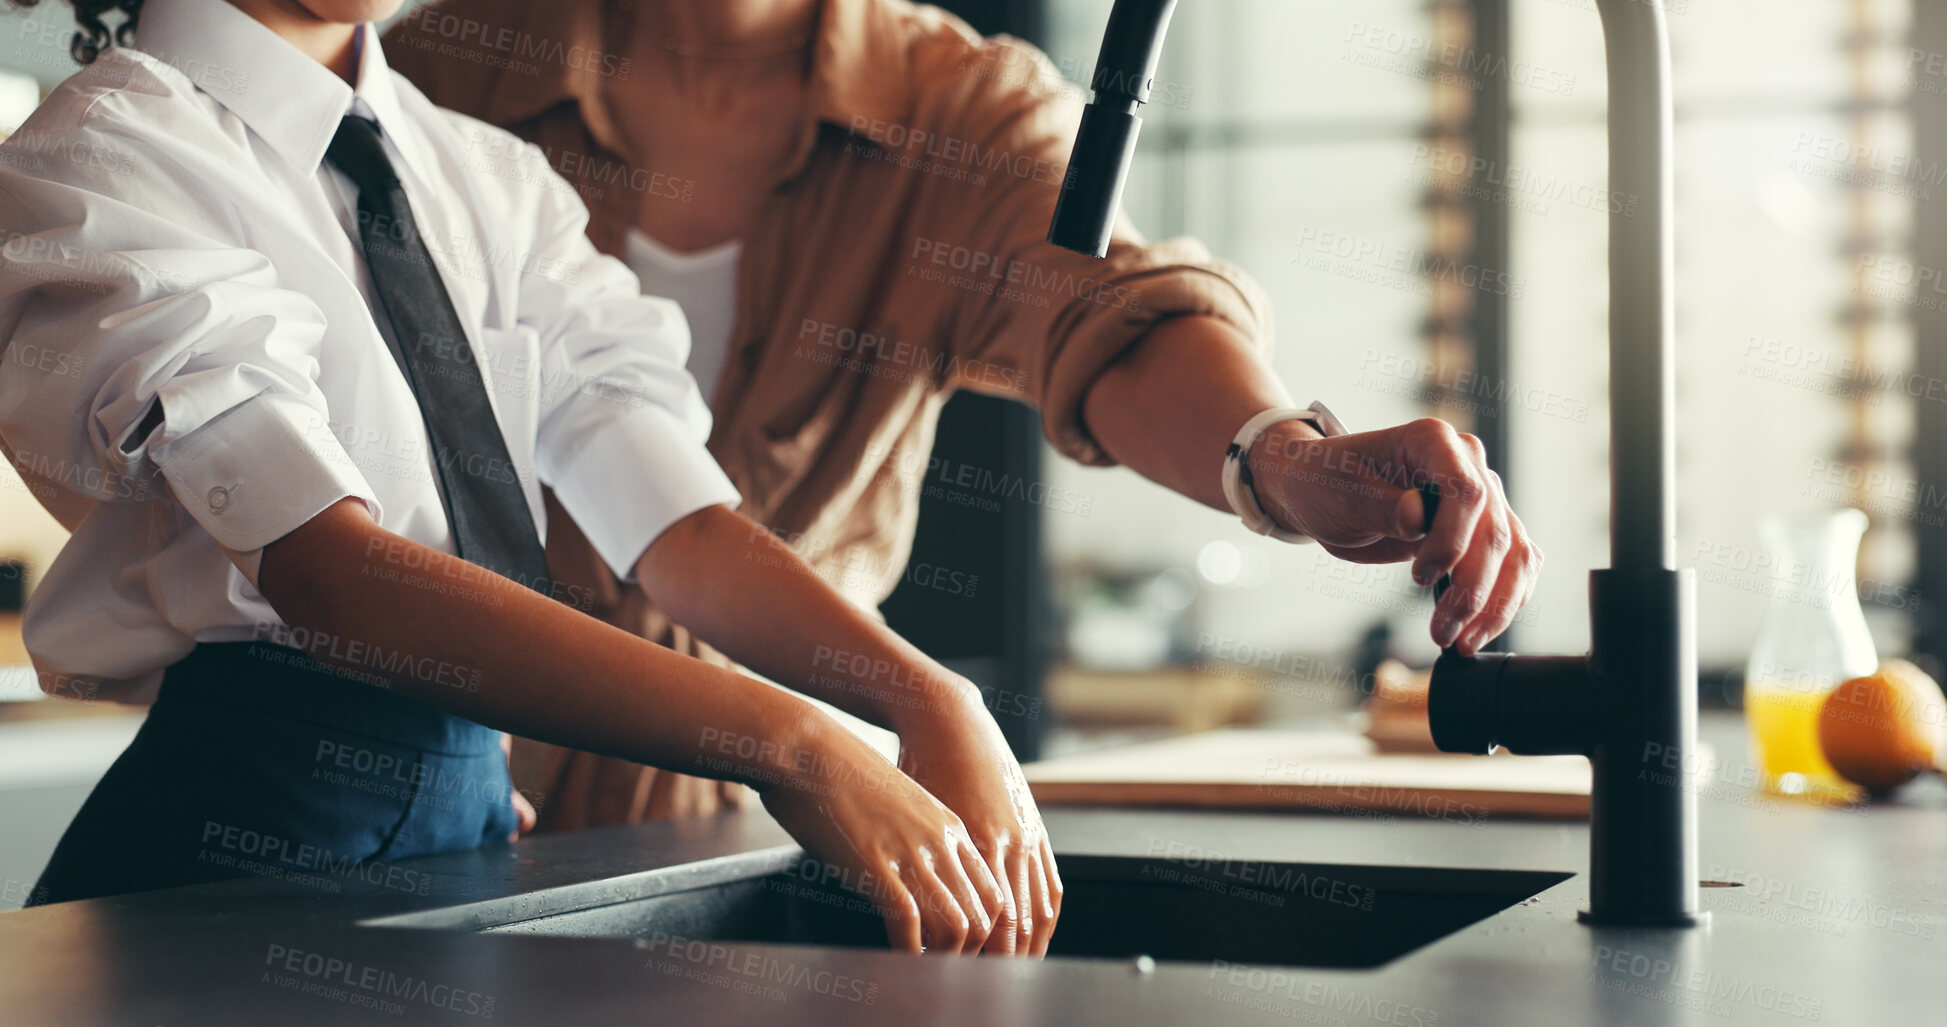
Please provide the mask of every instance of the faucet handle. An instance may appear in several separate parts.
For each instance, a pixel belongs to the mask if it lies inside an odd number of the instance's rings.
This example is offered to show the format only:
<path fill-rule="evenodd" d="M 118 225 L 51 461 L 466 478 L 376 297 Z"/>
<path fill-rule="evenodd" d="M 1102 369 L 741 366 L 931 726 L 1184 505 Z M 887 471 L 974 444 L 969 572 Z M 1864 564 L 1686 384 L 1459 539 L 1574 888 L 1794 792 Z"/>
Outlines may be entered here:
<path fill-rule="evenodd" d="M 1492 754 L 1500 748 L 1494 734 L 1495 691 L 1505 655 L 1467 660 L 1453 646 L 1444 647 L 1432 671 L 1434 682 L 1446 687 L 1429 687 L 1429 725 L 1433 729 L 1436 747 L 1447 753 Z M 1424 508 L 1424 531 L 1431 532 L 1440 503 L 1439 486 L 1430 481 L 1417 486 Z M 1432 588 L 1436 604 L 1451 586 L 1451 575 L 1442 575 Z"/>
<path fill-rule="evenodd" d="M 1442 752 L 1479 755 L 1492 754 L 1500 748 L 1498 724 L 1501 674 L 1511 657 L 1504 653 L 1483 653 L 1471 658 L 1463 657 L 1450 647 L 1445 649 L 1433 668 L 1428 693 L 1429 726 L 1436 746 Z"/>

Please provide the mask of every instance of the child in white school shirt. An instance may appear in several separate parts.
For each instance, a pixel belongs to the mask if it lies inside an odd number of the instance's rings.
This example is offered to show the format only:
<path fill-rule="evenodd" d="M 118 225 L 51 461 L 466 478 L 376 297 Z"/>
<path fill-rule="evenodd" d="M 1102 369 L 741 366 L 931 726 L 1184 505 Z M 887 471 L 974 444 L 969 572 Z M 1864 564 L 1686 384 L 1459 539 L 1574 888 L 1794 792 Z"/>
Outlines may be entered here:
<path fill-rule="evenodd" d="M 29 603 L 26 638 L 46 688 L 155 704 L 141 733 L 76 818 L 41 883 L 51 902 L 229 876 L 209 856 L 250 831 L 366 862 L 482 845 L 513 828 L 500 730 L 752 785 L 785 828 L 879 907 L 897 946 L 976 952 L 999 919 L 1020 917 L 1004 868 L 1026 845 L 1054 872 L 1038 813 L 977 691 L 843 600 L 776 539 L 732 511 L 737 492 L 704 450 L 709 414 L 684 366 L 688 333 L 674 304 L 639 296 L 634 278 L 583 238 L 587 212 L 540 158 L 477 123 L 437 108 L 386 69 L 372 23 L 394 14 L 399 0 L 127 0 L 78 4 L 87 68 L 59 87 L 0 154 L 0 334 L 10 353 L 60 352 L 71 373 L 15 358 L 0 364 L 0 448 L 73 537 Z M 798 696 L 633 638 L 549 596 L 544 566 L 506 577 L 453 554 L 479 544 L 527 554 L 542 530 L 541 485 L 553 487 L 618 576 L 635 577 L 681 622 L 753 669 L 900 732 L 904 772 Z M 323 783 L 314 770 L 360 745 L 464 783 L 472 804 Z M 99 15 L 119 8 L 141 16 L 132 35 L 111 47 Z M 915 780 L 953 783 L 959 809 L 939 803 Z M 435 289 L 407 287 L 428 266 Z"/>

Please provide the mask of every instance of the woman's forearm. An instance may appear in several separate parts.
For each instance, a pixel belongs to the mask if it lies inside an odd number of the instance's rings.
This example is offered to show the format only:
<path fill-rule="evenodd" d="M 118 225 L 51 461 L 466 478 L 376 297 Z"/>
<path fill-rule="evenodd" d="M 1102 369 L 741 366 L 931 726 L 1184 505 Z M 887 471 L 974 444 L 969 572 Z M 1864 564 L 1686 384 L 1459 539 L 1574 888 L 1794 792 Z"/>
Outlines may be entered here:
<path fill-rule="evenodd" d="M 1222 455 L 1238 431 L 1251 418 L 1270 408 L 1292 406 L 1292 397 L 1248 338 L 1227 322 L 1211 317 L 1182 317 L 1161 322 L 1099 377 L 1085 398 L 1083 414 L 1090 432 L 1114 460 L 1173 490 L 1216 509 L 1228 511 L 1221 484 Z"/>
<path fill-rule="evenodd" d="M 378 528 L 361 502 L 347 499 L 265 549 L 260 572 L 261 590 L 288 625 L 267 625 L 259 635 L 345 669 L 386 679 L 390 689 L 495 729 L 674 770 L 739 781 L 757 788 L 831 786 L 814 778 L 831 770 L 830 746 L 851 744 L 846 731 L 810 704 L 757 681 L 679 654 L 615 628 L 474 565 Z"/>
<path fill-rule="evenodd" d="M 1430 630 L 1435 642 L 1469 655 L 1506 629 L 1531 594 L 1542 556 L 1511 508 L 1480 440 L 1434 418 L 1423 418 L 1410 423 L 1326 439 L 1308 423 L 1289 419 L 1267 428 L 1247 453 L 1252 493 L 1275 525 L 1315 540 L 1334 556 L 1363 563 L 1414 562 L 1413 579 L 1428 586 L 1447 576 L 1452 583 L 1438 601 Z M 1223 456 L 1243 425 L 1266 409 L 1293 406 L 1289 394 L 1241 332 L 1214 318 L 1193 317 L 1164 321 L 1100 376 L 1083 403 L 1087 426 L 1110 456 L 1141 474 L 1220 511 L 1230 510 L 1222 492 Z M 1432 521 L 1418 490 L 1429 485 L 1442 497 Z"/>
<path fill-rule="evenodd" d="M 711 507 L 677 522 L 652 544 L 637 564 L 638 581 L 659 607 L 706 642 L 759 674 L 893 731 L 913 715 L 961 711 L 979 703 L 978 691 L 964 678 L 947 671 L 885 625 L 849 601 L 770 531 L 725 507 Z"/>

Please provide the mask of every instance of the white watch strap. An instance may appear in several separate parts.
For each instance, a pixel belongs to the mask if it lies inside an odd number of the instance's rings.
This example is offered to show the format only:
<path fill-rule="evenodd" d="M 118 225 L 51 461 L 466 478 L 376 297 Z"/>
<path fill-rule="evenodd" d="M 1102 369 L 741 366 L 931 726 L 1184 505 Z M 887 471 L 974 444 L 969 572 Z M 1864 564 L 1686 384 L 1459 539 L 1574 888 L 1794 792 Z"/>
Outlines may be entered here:
<path fill-rule="evenodd" d="M 1270 425 L 1292 420 L 1304 421 L 1326 438 L 1347 434 L 1346 429 L 1322 403 L 1314 402 L 1307 408 L 1274 408 L 1263 412 L 1249 420 L 1240 430 L 1227 449 L 1221 478 L 1223 491 L 1227 502 L 1248 528 L 1256 533 L 1290 543 L 1311 543 L 1316 540 L 1307 535 L 1280 527 L 1260 506 L 1249 471 L 1248 457 L 1257 440 Z"/>

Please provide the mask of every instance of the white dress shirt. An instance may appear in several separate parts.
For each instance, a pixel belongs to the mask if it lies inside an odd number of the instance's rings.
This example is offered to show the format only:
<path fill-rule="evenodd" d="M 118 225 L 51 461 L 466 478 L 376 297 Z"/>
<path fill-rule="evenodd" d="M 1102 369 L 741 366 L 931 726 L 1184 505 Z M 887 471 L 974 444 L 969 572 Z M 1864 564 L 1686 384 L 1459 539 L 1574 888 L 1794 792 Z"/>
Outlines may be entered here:
<path fill-rule="evenodd" d="M 732 240 L 691 254 L 672 250 L 638 228 L 627 236 L 624 260 L 641 281 L 643 292 L 677 301 L 683 311 L 690 328 L 692 344 L 687 366 L 707 401 L 713 397 L 729 355 L 737 308 L 739 263 L 742 251 L 742 240 Z"/>
<path fill-rule="evenodd" d="M 505 132 L 437 107 L 385 65 L 375 29 L 363 28 L 357 90 L 224 0 L 153 0 L 144 8 L 137 49 L 115 47 L 55 90 L 0 153 L 0 443 L 41 503 L 73 534 L 31 597 L 23 631 L 45 691 L 139 702 L 152 698 L 161 671 L 200 642 L 261 638 L 282 622 L 254 586 L 254 555 L 340 499 L 360 498 L 386 530 L 451 553 L 454 546 L 419 408 L 374 312 L 357 230 L 354 187 L 322 159 L 344 113 L 374 116 L 444 279 L 483 375 L 536 524 L 546 531 L 540 486 L 551 485 L 613 571 L 626 578 L 645 547 L 680 517 L 738 495 L 704 448 L 710 413 L 685 365 L 689 331 L 675 303 L 641 295 L 634 275 L 585 240 L 586 209 L 539 152 Z"/>

